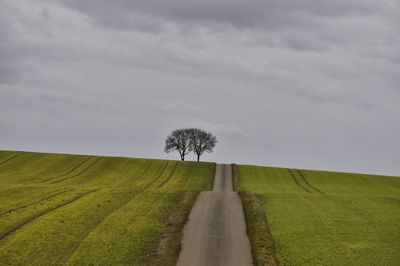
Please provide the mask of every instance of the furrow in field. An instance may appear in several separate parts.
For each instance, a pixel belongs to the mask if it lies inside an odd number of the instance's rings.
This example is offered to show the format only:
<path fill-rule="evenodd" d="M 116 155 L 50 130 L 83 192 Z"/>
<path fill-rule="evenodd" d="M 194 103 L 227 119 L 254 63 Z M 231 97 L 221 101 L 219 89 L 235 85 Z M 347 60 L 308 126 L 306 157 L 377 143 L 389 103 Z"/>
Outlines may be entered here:
<path fill-rule="evenodd" d="M 1 240 L 9 235 L 14 232 L 18 230 L 29 223 L 44 215 L 49 213 L 50 212 L 55 210 L 72 203 L 81 198 L 98 190 L 100 189 L 96 189 L 84 193 L 74 197 L 71 199 L 63 203 L 56 206 L 40 212 L 33 215 L 27 218 L 13 226 L 8 229 L 2 233 L 0 233 L 0 240 Z"/>
<path fill-rule="evenodd" d="M 322 194 L 326 194 L 324 192 L 318 189 L 312 185 L 308 182 L 305 176 L 299 169 L 295 169 L 296 172 L 300 175 L 303 180 L 309 187 L 318 192 Z"/>
<path fill-rule="evenodd" d="M 13 156 L 12 157 L 5 160 L 1 162 L 0 161 L 0 165 L 2 165 L 12 160 L 21 155 L 23 154 L 21 153 L 18 154 Z"/>
<path fill-rule="evenodd" d="M 296 183 L 296 185 L 305 191 L 309 193 L 313 193 L 312 192 L 299 183 L 291 169 L 287 169 L 294 182 Z"/>
<path fill-rule="evenodd" d="M 68 260 L 73 257 L 76 252 L 81 246 L 85 241 L 85 239 L 89 238 L 92 233 L 96 231 L 107 218 L 110 217 L 129 204 L 137 197 L 142 193 L 146 191 L 151 185 L 161 177 L 168 165 L 168 162 L 166 162 L 159 173 L 148 183 L 141 188 L 139 192 L 138 192 L 131 197 L 126 200 L 123 201 L 121 205 L 120 205 L 116 208 L 103 217 L 101 221 L 94 226 L 81 240 L 79 245 L 72 251 L 70 256 L 69 257 L 66 261 L 66 262 L 70 261 Z M 147 215 L 152 211 L 150 210 L 146 211 L 148 212 L 142 213 L 141 217 L 145 217 Z M 167 196 L 164 196 L 155 201 L 156 202 L 162 200 L 162 199 Z M 176 167 L 175 165 L 175 169 L 171 172 L 170 176 L 172 176 L 175 171 Z"/>
<path fill-rule="evenodd" d="M 145 190 L 151 186 L 154 183 L 162 176 L 166 169 L 168 164 L 168 162 L 165 162 L 164 164 L 157 173 L 153 177 L 150 181 L 144 184 L 138 185 L 139 186 L 135 189 L 138 190 Z M 143 168 L 141 172 L 134 175 L 135 176 L 140 177 L 145 174 L 148 169 L 152 167 L 154 167 L 150 164 Z M 121 183 L 118 184 L 121 185 L 125 183 L 125 182 L 129 182 L 129 180 L 125 180 Z"/>
<path fill-rule="evenodd" d="M 91 168 L 101 160 L 103 158 L 99 158 L 97 159 L 92 163 L 85 168 L 80 172 L 77 174 L 63 178 L 59 180 L 54 181 L 49 184 L 52 184 L 59 183 L 64 181 L 75 177 L 80 176 L 90 169 Z"/>
<path fill-rule="evenodd" d="M 67 192 L 72 190 L 65 190 L 61 192 L 59 192 L 43 199 L 21 206 L 17 208 L 12 209 L 5 212 L 0 213 L 0 216 L 3 216 L 12 212 L 15 211 L 25 208 L 30 206 L 35 205 L 50 199 Z"/>
<path fill-rule="evenodd" d="M 150 164 L 147 165 L 141 169 L 135 169 L 135 174 L 131 176 L 126 178 L 127 179 L 121 179 L 118 183 L 114 183 L 119 186 L 123 186 L 126 184 L 132 186 L 132 179 L 136 179 L 141 177 L 146 174 L 145 173 L 149 171 L 149 170 L 152 165 Z M 138 184 L 135 184 L 135 186 L 138 186 Z"/>
<path fill-rule="evenodd" d="M 62 264 L 71 265 L 110 264 L 161 265 L 161 263 L 153 263 L 153 257 L 159 256 L 157 249 L 164 230 L 169 231 L 172 222 L 170 212 L 182 212 L 179 201 L 189 189 L 193 196 L 212 185 L 211 164 L 142 159 L 138 158 L 103 157 L 96 163 L 97 156 L 76 156 L 64 154 L 51 154 L 24 152 L 0 152 L 0 163 L 6 162 L 0 166 L 0 191 L 2 202 L 0 210 L 0 265 L 23 265 L 32 264 L 39 265 Z M 181 214 L 185 216 L 176 226 L 176 235 L 180 234 L 181 225 L 189 211 L 189 207 Z M 178 237 L 174 245 L 170 250 L 178 251 L 180 242 Z M 162 246 L 169 245 L 170 242 L 163 242 Z M 12 160 L 4 162 L 14 156 Z M 96 192 L 90 190 L 101 189 Z M 192 204 L 194 199 L 190 198 Z"/>
<path fill-rule="evenodd" d="M 91 157 L 88 158 L 82 161 L 77 165 L 65 173 L 61 174 L 62 175 L 55 176 L 42 181 L 43 182 L 47 182 L 54 179 L 61 177 L 66 176 L 70 174 L 74 171 L 78 169 L 80 167 L 85 163 L 91 159 Z"/>
<path fill-rule="evenodd" d="M 161 170 L 155 177 L 156 178 L 154 178 L 142 188 L 144 190 L 151 186 L 154 183 L 162 176 L 166 169 L 169 163 L 170 162 L 166 162 Z"/>
<path fill-rule="evenodd" d="M 28 162 L 34 160 L 35 157 L 39 157 L 43 155 L 40 154 L 31 154 L 31 156 L 30 157 L 23 160 L 15 165 L 12 166 L 12 169 L 17 169 L 21 167 Z M 25 153 L 21 153 L 22 156 Z"/>
<path fill-rule="evenodd" d="M 157 188 L 161 188 L 163 186 L 169 181 L 170 181 L 176 172 L 179 167 L 179 163 L 176 163 L 172 170 L 171 171 L 168 176 L 162 183 L 157 186 Z"/>
<path fill-rule="evenodd" d="M 138 196 L 141 192 L 138 192 L 135 194 L 130 198 L 122 202 L 121 205 L 118 206 L 103 217 L 101 221 L 96 224 L 79 240 L 80 242 L 80 244 L 75 247 L 71 252 L 69 257 L 66 260 L 66 262 L 72 257 L 82 244 L 85 240 L 87 238 L 100 226 L 103 221 L 104 221 L 114 213 L 115 213 L 121 209 L 128 204 Z"/>
<path fill-rule="evenodd" d="M 113 244 L 107 248 L 103 246 L 97 246 L 97 241 L 92 245 L 88 244 L 96 238 L 96 235 L 100 232 L 104 235 L 104 230 L 108 231 L 110 227 L 110 220 L 116 219 L 113 215 L 119 216 L 119 212 L 124 212 L 123 209 L 129 205 L 141 193 L 138 193 L 132 198 L 105 216 L 101 221 L 91 228 L 87 234 L 79 241 L 79 243 L 72 251 L 63 263 L 63 264 L 68 265 L 76 265 L 79 261 L 93 252 L 96 252 L 96 249 L 104 250 L 103 251 L 108 253 L 109 249 L 113 250 Z M 118 227 L 116 231 L 120 230 L 129 231 L 130 224 L 124 224 L 124 226 Z M 140 218 L 141 219 L 148 215 L 150 209 L 146 209 L 146 212 L 141 213 Z M 121 265 L 129 265 L 132 264 L 127 261 Z M 105 234 L 105 239 L 110 240 Z M 110 258 L 115 254 L 109 254 Z M 92 263 L 86 263 L 86 262 L 82 264 L 86 264 L 90 265 Z M 83 258 L 78 258 L 83 255 Z M 120 263 L 116 263 L 114 260 L 114 263 L 118 264 Z M 87 247 L 90 246 L 90 248 Z M 81 254 L 84 253 L 84 255 Z"/>

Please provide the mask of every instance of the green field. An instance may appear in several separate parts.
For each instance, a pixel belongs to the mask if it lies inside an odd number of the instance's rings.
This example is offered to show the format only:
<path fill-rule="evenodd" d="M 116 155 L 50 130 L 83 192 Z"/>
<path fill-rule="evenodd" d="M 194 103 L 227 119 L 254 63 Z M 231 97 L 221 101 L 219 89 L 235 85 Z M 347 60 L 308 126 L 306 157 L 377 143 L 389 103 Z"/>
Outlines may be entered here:
<path fill-rule="evenodd" d="M 162 257 L 170 243 L 176 249 L 180 239 L 170 235 L 179 233 L 184 220 L 173 221 L 180 215 L 186 217 L 198 191 L 211 189 L 214 175 L 215 165 L 210 163 L 184 162 L 142 159 L 19 152 L 0 151 L 0 265 L 133 265 L 149 265 L 163 263 Z M 182 215 L 176 212 L 186 210 Z"/>
<path fill-rule="evenodd" d="M 254 192 L 259 200 L 267 218 L 270 231 L 274 240 L 276 253 L 281 265 L 399 265 L 400 261 L 400 178 L 394 177 L 331 172 L 303 170 L 267 167 L 247 166 L 241 165 L 234 171 L 238 171 L 238 190 Z M 253 249 L 258 249 L 262 254 L 262 248 L 269 244 L 257 242 L 253 243 Z M 254 217 L 247 217 L 248 226 L 258 227 L 254 222 Z M 253 240 L 257 238 L 257 232 L 251 231 L 250 236 Z M 246 207 L 248 197 L 243 198 Z M 246 215 L 254 211 L 246 211 Z M 248 195 L 244 191 L 241 195 Z"/>

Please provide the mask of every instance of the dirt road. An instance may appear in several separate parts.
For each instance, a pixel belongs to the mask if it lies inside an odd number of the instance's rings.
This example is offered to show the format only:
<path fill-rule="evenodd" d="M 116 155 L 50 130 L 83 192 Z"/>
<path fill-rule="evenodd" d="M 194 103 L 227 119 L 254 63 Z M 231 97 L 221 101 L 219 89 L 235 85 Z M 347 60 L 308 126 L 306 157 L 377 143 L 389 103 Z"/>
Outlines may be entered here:
<path fill-rule="evenodd" d="M 201 193 L 194 206 L 191 212 L 189 220 L 184 229 L 183 246 L 177 264 L 179 266 L 218 266 L 226 265 L 233 266 L 235 265 L 240 266 L 252 265 L 252 261 L 250 244 L 246 232 L 246 228 L 242 205 L 238 194 L 232 191 L 231 165 L 217 165 L 213 191 L 206 191 Z"/>

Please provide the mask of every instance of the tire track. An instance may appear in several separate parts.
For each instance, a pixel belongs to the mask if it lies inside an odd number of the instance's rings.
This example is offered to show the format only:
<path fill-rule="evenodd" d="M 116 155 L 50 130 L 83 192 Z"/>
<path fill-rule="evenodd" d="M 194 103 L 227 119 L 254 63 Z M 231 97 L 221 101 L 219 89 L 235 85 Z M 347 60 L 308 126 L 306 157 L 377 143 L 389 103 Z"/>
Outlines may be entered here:
<path fill-rule="evenodd" d="M 175 166 L 174 166 L 172 170 L 169 174 L 166 180 L 165 180 L 160 184 L 155 188 L 160 188 L 165 185 L 168 181 L 170 181 L 176 172 L 179 167 L 179 162 L 177 162 Z"/>
<path fill-rule="evenodd" d="M 33 155 L 32 153 L 30 157 L 25 159 L 21 162 L 20 162 L 16 165 L 13 166 L 12 169 L 21 167 L 23 165 L 27 162 L 28 162 L 35 159 L 35 157 L 39 157 L 43 155 L 41 154 L 34 153 Z M 24 155 L 24 153 L 22 153 L 17 155 L 11 159 L 13 159 L 18 156 L 20 155 Z"/>
<path fill-rule="evenodd" d="M 303 180 L 309 187 L 322 194 L 326 194 L 324 192 L 318 189 L 309 183 L 304 175 L 299 169 L 295 169 L 296 172 L 301 176 Z"/>
<path fill-rule="evenodd" d="M 74 167 L 65 173 L 54 177 L 52 177 L 42 181 L 42 183 L 45 182 L 47 182 L 54 179 L 61 177 L 66 176 L 70 174 L 81 166 L 89 160 L 92 158 L 90 157 L 84 160 Z"/>
<path fill-rule="evenodd" d="M 287 169 L 291 176 L 293 180 L 297 185 L 299 187 L 305 191 L 309 193 L 313 193 L 299 183 L 291 169 Z"/>
<path fill-rule="evenodd" d="M 147 184 L 141 189 L 145 190 L 158 180 L 162 175 L 165 171 L 169 163 L 170 162 L 166 162 L 161 170 L 156 176 L 155 178 L 151 180 L 148 184 Z"/>
<path fill-rule="evenodd" d="M 147 183 L 143 185 L 139 185 L 135 190 L 145 190 L 158 180 L 161 177 L 165 170 L 168 164 L 168 162 L 166 162 L 161 169 L 154 177 L 153 179 L 152 179 Z M 147 169 L 152 166 L 150 164 L 149 166 L 145 168 Z M 141 173 L 142 175 L 145 171 L 142 173 Z"/>
<path fill-rule="evenodd" d="M 166 162 L 158 173 L 155 175 L 153 179 L 152 179 L 147 183 L 143 185 L 139 185 L 135 190 L 141 190 L 143 191 L 147 189 L 148 188 L 161 177 L 165 170 L 168 164 L 168 162 Z M 152 166 L 150 164 L 146 169 Z M 145 171 L 142 173 L 141 173 L 142 175 Z"/>
<path fill-rule="evenodd" d="M 62 194 L 72 190 L 64 190 L 66 191 L 59 192 L 43 199 L 25 205 L 12 209 L 5 212 L 0 213 L 0 217 L 12 212 L 15 211 L 31 206 L 42 202 L 55 197 Z"/>
<path fill-rule="evenodd" d="M 101 224 L 104 221 L 113 214 L 117 212 L 130 203 L 138 196 L 145 191 L 142 191 L 137 193 L 132 197 L 126 201 L 121 205 L 114 210 L 113 210 L 109 213 L 97 224 L 81 239 L 79 245 L 71 252 L 69 257 L 65 260 L 65 263 L 69 262 L 74 255 L 81 246 L 81 244 L 85 242 L 85 238 L 86 240 Z M 150 215 L 153 210 L 151 209 L 147 209 L 149 210 L 144 210 L 142 214 L 141 215 L 141 219 L 142 219 Z M 165 192 L 162 197 L 157 198 L 152 201 L 152 206 L 156 203 L 161 201 L 168 196 Z"/>
<path fill-rule="evenodd" d="M 168 164 L 168 162 L 166 162 L 159 173 L 148 183 L 141 188 L 137 189 L 134 189 L 133 192 L 138 192 L 125 201 L 123 201 L 121 205 L 116 208 L 109 213 L 97 224 L 81 239 L 80 243 L 82 243 L 85 239 L 89 237 L 91 233 L 95 231 L 102 222 L 109 217 L 114 213 L 115 213 L 131 202 L 142 193 L 146 191 L 149 187 L 161 177 L 165 170 Z M 79 244 L 71 253 L 69 257 L 66 261 L 68 262 L 73 256 L 82 244 Z M 132 191 L 131 192 L 127 192 L 127 193 L 131 193 Z"/>
<path fill-rule="evenodd" d="M 119 184 L 131 184 L 132 180 L 143 175 L 147 172 L 148 172 L 151 167 L 152 169 L 153 163 L 150 163 L 145 166 L 146 167 L 141 167 L 139 170 L 135 169 L 136 170 L 135 174 L 131 176 L 126 179 L 122 180 Z"/>
<path fill-rule="evenodd" d="M 33 215 L 27 218 L 8 229 L 2 233 L 0 235 L 0 240 L 1 240 L 26 225 L 40 217 L 53 211 L 60 208 L 72 203 L 83 197 L 92 193 L 99 190 L 100 189 L 95 189 L 76 196 L 69 200 L 56 206 L 43 211 Z"/>
<path fill-rule="evenodd" d="M 20 154 L 15 155 L 10 158 L 5 160 L 5 161 L 0 162 L 0 166 L 16 158 L 17 157 L 22 155 L 22 153 L 18 153 Z"/>
<path fill-rule="evenodd" d="M 97 159 L 92 163 L 85 168 L 80 172 L 77 174 L 63 178 L 59 180 L 52 182 L 49 184 L 54 184 L 62 182 L 68 179 L 70 179 L 81 175 L 87 171 L 100 161 L 103 158 L 99 158 Z"/>
<path fill-rule="evenodd" d="M 85 196 L 100 190 L 101 189 L 95 189 L 76 196 L 69 200 L 56 206 L 40 212 L 33 215 L 25 219 L 1 233 L 0 234 L 0 240 L 4 239 L 6 237 L 12 233 L 18 230 L 29 223 L 46 214 L 50 213 L 50 212 L 65 206 L 72 203 L 81 198 Z M 126 203 L 124 205 L 131 201 L 148 188 L 161 177 L 165 170 L 168 164 L 168 162 L 166 162 L 161 170 L 150 182 L 145 185 L 140 189 L 138 190 L 143 190 L 136 194 Z M 98 158 L 92 165 L 100 160 Z"/>
<path fill-rule="evenodd" d="M 121 205 L 112 210 L 106 215 L 104 216 L 102 220 L 101 220 L 90 229 L 90 231 L 88 231 L 86 235 L 83 236 L 80 240 L 78 245 L 71 251 L 69 257 L 64 261 L 67 262 L 73 257 L 73 256 L 80 247 L 84 240 L 89 237 L 91 233 L 95 231 L 101 224 L 103 221 L 109 217 L 114 213 L 118 211 L 128 204 L 138 196 L 138 195 L 144 191 L 140 192 L 138 192 L 132 196 L 132 197 L 125 201 L 123 201 Z"/>

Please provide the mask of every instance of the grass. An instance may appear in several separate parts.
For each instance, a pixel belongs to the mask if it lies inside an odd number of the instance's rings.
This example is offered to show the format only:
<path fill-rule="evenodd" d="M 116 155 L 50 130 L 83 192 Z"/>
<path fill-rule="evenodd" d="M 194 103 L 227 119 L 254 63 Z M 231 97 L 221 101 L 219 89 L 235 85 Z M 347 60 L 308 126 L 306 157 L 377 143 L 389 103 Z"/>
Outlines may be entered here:
<path fill-rule="evenodd" d="M 269 225 L 266 219 L 262 204 L 255 194 L 247 191 L 240 191 L 239 194 L 242 200 L 246 221 L 247 227 L 247 231 L 250 238 L 250 242 L 252 243 L 252 253 L 254 265 L 266 265 L 275 266 L 279 264 L 276 254 L 275 245 L 273 238 L 270 231 Z"/>
<path fill-rule="evenodd" d="M 258 265 L 266 265 L 266 254 L 272 254 L 276 250 L 277 257 L 281 265 L 398 265 L 400 258 L 400 178 L 394 177 L 308 170 L 291 169 L 242 165 L 234 166 L 234 174 L 236 174 L 236 187 L 240 192 L 244 205 L 250 238 L 252 243 L 254 259 Z M 261 204 L 268 221 L 256 209 L 257 201 Z M 273 236 L 268 234 L 269 230 Z"/>
<path fill-rule="evenodd" d="M 155 265 L 173 265 L 178 254 L 180 245 L 180 233 L 196 197 L 199 191 L 211 189 L 216 165 L 209 163 L 185 162 L 129 158 L 0 151 L 0 265 Z"/>

